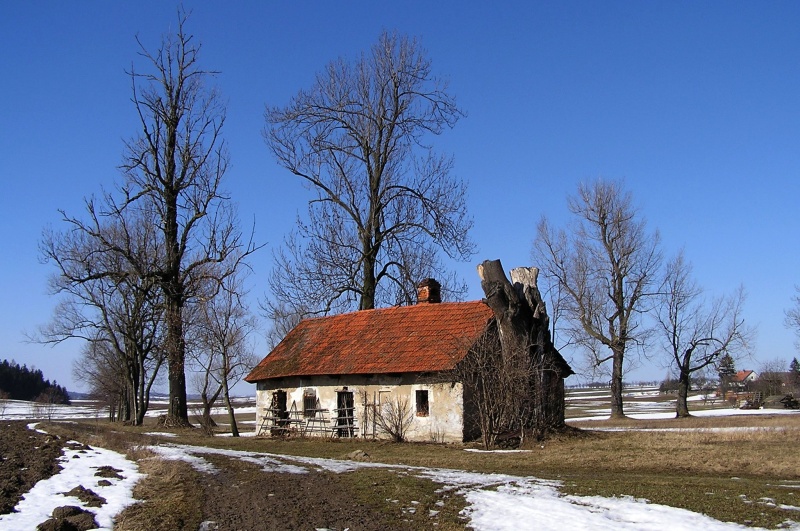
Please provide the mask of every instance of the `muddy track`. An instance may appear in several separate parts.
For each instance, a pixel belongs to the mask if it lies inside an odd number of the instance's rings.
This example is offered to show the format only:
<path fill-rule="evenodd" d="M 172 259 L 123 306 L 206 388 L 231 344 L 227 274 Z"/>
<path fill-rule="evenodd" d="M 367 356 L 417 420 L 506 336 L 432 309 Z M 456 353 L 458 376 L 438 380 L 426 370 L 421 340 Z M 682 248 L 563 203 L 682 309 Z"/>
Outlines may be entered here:
<path fill-rule="evenodd" d="M 206 456 L 207 460 L 216 466 L 219 471 L 215 474 L 204 475 L 203 502 L 206 518 L 215 522 L 219 529 L 332 529 L 384 530 L 391 527 L 381 514 L 356 502 L 337 474 L 324 472 L 300 474 L 265 472 L 258 465 L 220 456 Z"/>

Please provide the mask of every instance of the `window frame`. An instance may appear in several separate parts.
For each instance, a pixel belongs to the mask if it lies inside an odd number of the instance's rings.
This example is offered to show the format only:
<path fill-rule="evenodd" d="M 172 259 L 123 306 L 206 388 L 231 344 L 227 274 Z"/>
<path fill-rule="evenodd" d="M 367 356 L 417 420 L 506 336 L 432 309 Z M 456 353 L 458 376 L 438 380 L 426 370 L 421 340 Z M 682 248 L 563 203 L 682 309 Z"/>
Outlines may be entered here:
<path fill-rule="evenodd" d="M 417 417 L 426 417 L 430 416 L 430 401 L 429 390 L 415 390 L 415 411 Z"/>
<path fill-rule="evenodd" d="M 317 394 L 315 389 L 311 388 L 305 388 L 303 394 L 303 418 L 316 418 L 317 400 Z M 311 407 L 308 407 L 310 403 Z"/>

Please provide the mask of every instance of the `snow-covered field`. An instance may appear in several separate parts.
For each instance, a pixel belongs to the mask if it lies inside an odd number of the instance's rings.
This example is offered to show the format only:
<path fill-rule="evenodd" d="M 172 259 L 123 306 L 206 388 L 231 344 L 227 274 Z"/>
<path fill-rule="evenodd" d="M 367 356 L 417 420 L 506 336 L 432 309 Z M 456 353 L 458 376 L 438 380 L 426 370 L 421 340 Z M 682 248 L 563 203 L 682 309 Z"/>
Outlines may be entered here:
<path fill-rule="evenodd" d="M 626 416 L 635 419 L 667 419 L 675 417 L 676 407 L 676 398 L 664 398 L 655 387 L 625 389 L 624 400 L 624 409 Z M 608 389 L 574 389 L 566 391 L 567 422 L 576 422 L 607 419 L 610 415 L 610 395 Z M 697 417 L 774 414 L 798 414 L 800 411 L 781 409 L 762 409 L 748 410 L 728 407 L 727 403 L 720 400 L 706 402 L 705 397 L 699 393 L 688 397 L 690 414 Z"/>
<path fill-rule="evenodd" d="M 0 420 L 38 420 L 61 419 L 95 419 L 102 420 L 108 418 L 107 408 L 100 406 L 95 402 L 87 400 L 73 400 L 72 405 L 50 404 L 39 404 L 31 402 L 14 400 L 0 400 Z M 150 409 L 146 412 L 147 417 L 154 418 L 165 413 L 167 401 L 150 400 Z M 250 414 L 255 418 L 255 405 L 235 406 L 238 417 Z M 211 410 L 212 415 L 227 415 L 227 410 L 222 407 L 216 407 Z M 189 403 L 190 415 L 195 414 L 198 405 Z M 241 401 L 250 405 L 252 401 Z"/>
<path fill-rule="evenodd" d="M 166 443 L 150 448 L 166 459 L 182 459 L 203 473 L 213 473 L 214 469 L 204 456 L 215 453 L 257 464 L 265 471 L 295 474 L 309 474 L 321 470 L 345 473 L 364 467 L 381 467 L 430 479 L 446 489 L 463 494 L 468 504 L 464 514 L 475 530 L 555 529 L 662 530 L 715 530 L 754 529 L 735 524 L 718 521 L 704 515 L 628 497 L 607 498 L 595 496 L 587 497 L 561 495 L 558 482 L 529 477 L 478 473 L 444 469 L 401 466 L 328 459 L 298 457 L 263 453 L 214 449 L 203 447 Z M 103 529 L 111 528 L 113 516 L 134 501 L 131 494 L 133 485 L 140 476 L 136 465 L 115 452 L 94 448 L 92 453 L 81 459 L 72 459 L 68 450 L 62 460 L 63 471 L 49 479 L 39 482 L 23 499 L 12 514 L 0 516 L 0 529 L 26 530 L 45 520 L 56 506 L 68 504 L 82 505 L 75 497 L 67 499 L 59 493 L 65 490 L 64 485 L 79 482 L 110 501 L 100 509 L 90 508 Z M 668 418 L 674 416 L 674 402 L 644 400 L 651 391 L 646 390 L 628 397 L 625 410 L 634 418 Z M 568 407 L 580 402 L 583 415 L 573 421 L 603 418 L 609 415 L 606 393 L 594 391 L 570 394 Z M 51 419 L 104 418 L 104 412 L 79 403 L 73 406 L 61 406 L 47 413 Z M 22 419 L 40 416 L 41 411 L 24 402 L 7 401 L 0 409 L 1 419 Z M 107 487 L 98 486 L 88 469 L 103 464 L 123 470 L 125 479 Z M 694 411 L 694 415 L 773 414 L 798 414 L 797 411 L 773 410 L 741 410 L 720 408 Z M 800 523 L 787 523 L 788 529 L 800 530 Z M 785 507 L 789 512 L 796 510 L 800 521 L 800 507 Z M 724 428 L 734 430 L 753 428 Z"/>

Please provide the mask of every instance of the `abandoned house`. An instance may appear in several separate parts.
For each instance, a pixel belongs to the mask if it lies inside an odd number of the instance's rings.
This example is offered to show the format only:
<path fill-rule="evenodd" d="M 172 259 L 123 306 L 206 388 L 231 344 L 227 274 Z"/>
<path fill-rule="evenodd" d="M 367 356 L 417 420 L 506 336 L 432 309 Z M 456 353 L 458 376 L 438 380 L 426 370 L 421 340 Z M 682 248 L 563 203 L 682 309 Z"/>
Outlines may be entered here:
<path fill-rule="evenodd" d="M 257 435 L 293 433 L 303 435 L 386 437 L 377 418 L 390 406 L 391 414 L 405 417 L 404 439 L 421 441 L 460 442 L 481 437 L 475 390 L 460 377 L 458 368 L 493 329 L 494 348 L 500 349 L 493 312 L 484 301 L 441 303 L 439 282 L 427 278 L 418 287 L 417 305 L 385 308 L 302 320 L 244 379 L 257 385 Z M 557 353 L 560 368 L 549 381 L 560 399 L 561 418 L 563 422 L 563 378 L 572 372 Z"/>

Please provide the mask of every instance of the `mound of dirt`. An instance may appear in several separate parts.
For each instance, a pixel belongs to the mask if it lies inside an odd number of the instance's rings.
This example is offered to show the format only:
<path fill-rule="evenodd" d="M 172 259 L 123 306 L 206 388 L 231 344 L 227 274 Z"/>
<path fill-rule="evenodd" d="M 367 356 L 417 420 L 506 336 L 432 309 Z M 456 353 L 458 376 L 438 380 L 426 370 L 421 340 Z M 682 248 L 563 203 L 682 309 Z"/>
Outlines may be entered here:
<path fill-rule="evenodd" d="M 106 503 L 106 499 L 98 495 L 90 489 L 87 489 L 80 485 L 63 494 L 67 496 L 76 497 L 88 507 L 100 507 Z"/>
<path fill-rule="evenodd" d="M 54 509 L 51 518 L 37 526 L 37 531 L 85 531 L 96 528 L 97 524 L 92 513 L 76 506 L 62 506 Z"/>

